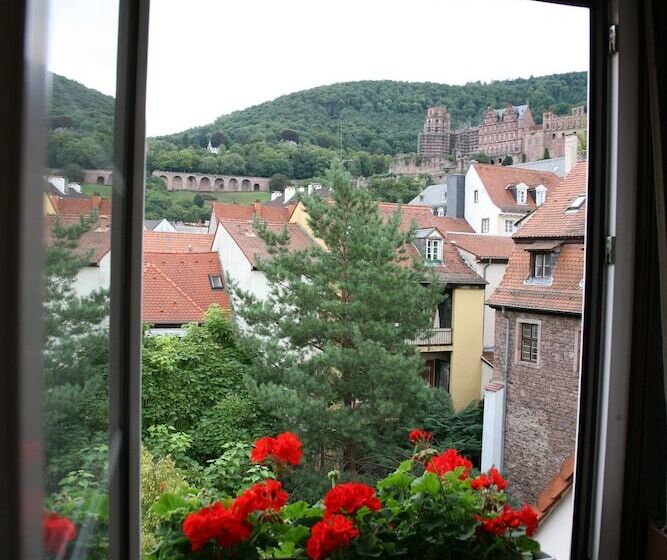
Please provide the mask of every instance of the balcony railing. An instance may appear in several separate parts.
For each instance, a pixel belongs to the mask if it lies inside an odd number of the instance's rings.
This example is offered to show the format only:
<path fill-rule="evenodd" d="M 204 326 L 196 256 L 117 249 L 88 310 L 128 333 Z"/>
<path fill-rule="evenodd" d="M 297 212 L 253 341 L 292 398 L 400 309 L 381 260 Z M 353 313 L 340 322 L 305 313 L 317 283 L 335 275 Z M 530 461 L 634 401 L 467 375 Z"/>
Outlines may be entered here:
<path fill-rule="evenodd" d="M 452 329 L 450 328 L 434 328 L 427 332 L 425 336 L 418 338 L 411 342 L 417 346 L 438 346 L 451 345 L 453 336 Z"/>

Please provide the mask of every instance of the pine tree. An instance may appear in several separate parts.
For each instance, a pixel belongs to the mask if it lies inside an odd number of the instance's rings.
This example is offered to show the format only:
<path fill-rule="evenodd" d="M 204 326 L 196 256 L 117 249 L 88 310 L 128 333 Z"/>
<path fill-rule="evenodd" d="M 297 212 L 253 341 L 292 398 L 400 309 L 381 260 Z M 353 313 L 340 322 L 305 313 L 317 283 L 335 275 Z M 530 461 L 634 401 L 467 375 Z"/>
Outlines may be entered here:
<path fill-rule="evenodd" d="M 89 262 L 89 255 L 78 255 L 77 248 L 81 237 L 97 219 L 93 216 L 69 227 L 55 223 L 52 230 L 52 241 L 46 249 L 45 262 L 45 288 L 43 308 L 44 324 L 44 412 L 45 450 L 47 470 L 47 485 L 51 490 L 65 474 L 81 467 L 88 449 L 106 442 L 108 417 L 107 390 L 108 358 L 108 291 L 99 289 L 86 296 L 78 296 L 74 288 L 77 272 Z"/>
<path fill-rule="evenodd" d="M 254 383 L 258 400 L 283 429 L 295 430 L 303 438 L 310 467 L 323 473 L 333 467 L 354 474 L 377 476 L 401 451 L 407 428 L 420 421 L 431 398 L 421 377 L 425 364 L 410 341 L 432 326 L 434 308 L 442 298 L 442 288 L 421 261 L 408 256 L 406 249 L 415 231 L 402 231 L 399 213 L 384 220 L 368 191 L 354 188 L 339 163 L 334 165 L 327 175 L 327 184 L 333 189 L 331 203 L 316 197 L 303 198 L 314 237 L 325 244 L 298 251 L 288 250 L 288 230 L 276 234 L 257 221 L 255 226 L 259 235 L 267 244 L 271 258 L 261 261 L 257 267 L 265 274 L 271 288 L 267 300 L 259 301 L 236 286 L 238 312 L 250 332 L 254 351 Z"/>

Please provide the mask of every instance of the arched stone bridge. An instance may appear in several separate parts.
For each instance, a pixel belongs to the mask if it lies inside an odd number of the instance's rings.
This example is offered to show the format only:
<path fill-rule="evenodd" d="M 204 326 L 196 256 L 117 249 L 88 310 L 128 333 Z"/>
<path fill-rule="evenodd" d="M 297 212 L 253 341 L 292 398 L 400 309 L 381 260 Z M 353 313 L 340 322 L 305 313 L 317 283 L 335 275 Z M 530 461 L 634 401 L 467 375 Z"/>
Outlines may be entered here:
<path fill-rule="evenodd" d="M 152 176 L 157 177 L 163 180 L 166 186 L 167 190 L 185 190 L 205 192 L 246 191 L 244 192 L 262 191 L 269 192 L 269 188 L 270 178 L 263 177 L 232 176 L 213 174 L 202 174 L 186 172 L 172 172 L 156 170 L 152 172 Z"/>

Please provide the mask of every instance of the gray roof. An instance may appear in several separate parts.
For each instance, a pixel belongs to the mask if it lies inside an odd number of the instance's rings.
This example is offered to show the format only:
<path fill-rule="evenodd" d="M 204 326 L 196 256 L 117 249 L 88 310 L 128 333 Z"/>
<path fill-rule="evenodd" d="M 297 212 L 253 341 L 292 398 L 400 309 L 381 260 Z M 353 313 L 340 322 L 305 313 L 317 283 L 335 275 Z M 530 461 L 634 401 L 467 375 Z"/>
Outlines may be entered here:
<path fill-rule="evenodd" d="M 548 171 L 553 173 L 562 178 L 565 174 L 565 160 L 565 157 L 555 158 L 530 162 L 515 164 L 508 167 L 527 169 L 538 171 Z"/>
<path fill-rule="evenodd" d="M 529 106 L 528 104 L 524 104 L 522 105 L 512 105 L 518 113 L 518 118 L 520 119 L 523 117 L 526 110 Z M 501 108 L 503 109 L 495 109 L 494 111 L 496 115 L 498 118 L 502 118 L 506 108 Z"/>
<path fill-rule="evenodd" d="M 436 185 L 431 185 L 425 188 L 422 192 L 408 203 L 412 205 L 424 205 L 433 207 L 438 206 L 446 206 L 447 184 L 434 184 Z"/>

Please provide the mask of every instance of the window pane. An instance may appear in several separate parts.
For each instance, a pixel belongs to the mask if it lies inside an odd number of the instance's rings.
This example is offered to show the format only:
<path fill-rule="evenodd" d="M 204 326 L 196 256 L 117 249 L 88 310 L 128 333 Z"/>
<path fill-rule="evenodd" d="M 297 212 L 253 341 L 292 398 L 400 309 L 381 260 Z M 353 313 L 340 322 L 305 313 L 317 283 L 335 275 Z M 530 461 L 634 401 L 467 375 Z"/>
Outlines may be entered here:
<path fill-rule="evenodd" d="M 50 88 L 47 129 L 47 158 L 43 184 L 34 186 L 43 192 L 45 257 L 44 274 L 44 458 L 45 462 L 44 551 L 47 558 L 103 559 L 108 555 L 108 390 L 111 227 L 112 159 L 118 6 L 118 1 L 79 2 L 72 0 L 56 0 L 50 3 L 48 64 Z"/>

